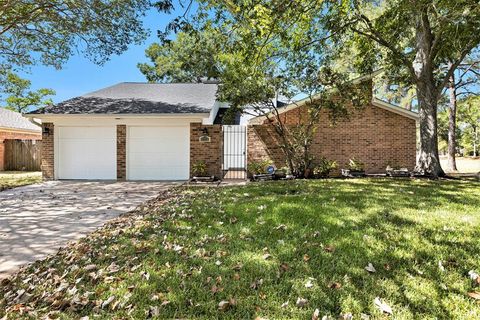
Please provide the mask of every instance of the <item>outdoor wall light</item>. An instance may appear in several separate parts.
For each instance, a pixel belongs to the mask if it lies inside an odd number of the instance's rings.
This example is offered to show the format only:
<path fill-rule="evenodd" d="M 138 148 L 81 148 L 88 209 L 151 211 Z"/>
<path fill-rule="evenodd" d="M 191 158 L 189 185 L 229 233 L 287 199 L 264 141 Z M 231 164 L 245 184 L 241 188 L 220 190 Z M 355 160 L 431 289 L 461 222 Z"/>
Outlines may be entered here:
<path fill-rule="evenodd" d="M 50 133 L 50 128 L 46 127 L 43 127 L 42 134 L 48 136 Z"/>
<path fill-rule="evenodd" d="M 204 136 L 208 136 L 208 130 L 205 126 L 202 130 L 202 132 Z"/>

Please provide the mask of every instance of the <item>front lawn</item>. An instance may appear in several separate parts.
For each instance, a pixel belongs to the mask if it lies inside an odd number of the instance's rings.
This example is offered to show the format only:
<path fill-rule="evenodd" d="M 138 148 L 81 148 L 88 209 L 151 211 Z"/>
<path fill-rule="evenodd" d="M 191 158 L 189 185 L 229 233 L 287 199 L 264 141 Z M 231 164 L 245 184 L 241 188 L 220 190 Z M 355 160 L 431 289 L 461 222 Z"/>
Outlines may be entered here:
<path fill-rule="evenodd" d="M 0 171 L 0 191 L 7 189 L 30 184 L 38 183 L 42 181 L 42 176 L 41 172 L 35 172 L 13 171 Z"/>
<path fill-rule="evenodd" d="M 172 194 L 167 194 L 61 251 L 56 256 L 34 264 L 9 281 L 4 281 L 0 293 L 0 317 L 8 313 L 7 319 L 23 317 L 39 318 L 48 314 L 50 318 L 75 319 L 85 316 L 95 319 L 193 318 L 266 319 L 309 319 L 326 316 L 360 319 L 480 319 L 480 289 L 473 279 L 480 271 L 480 184 L 473 182 L 449 181 L 357 179 L 257 183 L 242 187 L 180 189 Z M 377 302 L 383 303 L 385 312 L 390 306 L 393 316 L 381 312 Z M 370 272 L 364 268 L 371 262 Z"/>

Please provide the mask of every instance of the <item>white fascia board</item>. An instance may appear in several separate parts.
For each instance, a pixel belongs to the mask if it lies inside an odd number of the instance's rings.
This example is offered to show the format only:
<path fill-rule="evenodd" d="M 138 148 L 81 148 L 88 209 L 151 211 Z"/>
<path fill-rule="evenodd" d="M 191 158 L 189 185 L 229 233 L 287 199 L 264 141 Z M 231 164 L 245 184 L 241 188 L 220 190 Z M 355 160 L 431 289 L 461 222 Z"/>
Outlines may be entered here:
<path fill-rule="evenodd" d="M 372 105 L 403 116 L 410 118 L 416 121 L 419 121 L 419 117 L 418 113 L 408 110 L 392 104 L 379 99 L 373 97 L 372 101 Z"/>
<path fill-rule="evenodd" d="M 7 132 L 30 134 L 40 134 L 41 132 L 40 126 L 38 129 L 39 130 L 31 129 L 13 128 L 11 127 L 1 127 L 0 125 L 0 131 Z"/>
<path fill-rule="evenodd" d="M 123 118 L 178 118 L 198 118 L 202 119 L 209 116 L 211 114 L 207 113 L 163 113 L 161 114 L 25 114 L 24 116 L 28 118 L 34 118 L 42 120 L 46 119 L 65 118 L 112 118 L 116 119 Z"/>

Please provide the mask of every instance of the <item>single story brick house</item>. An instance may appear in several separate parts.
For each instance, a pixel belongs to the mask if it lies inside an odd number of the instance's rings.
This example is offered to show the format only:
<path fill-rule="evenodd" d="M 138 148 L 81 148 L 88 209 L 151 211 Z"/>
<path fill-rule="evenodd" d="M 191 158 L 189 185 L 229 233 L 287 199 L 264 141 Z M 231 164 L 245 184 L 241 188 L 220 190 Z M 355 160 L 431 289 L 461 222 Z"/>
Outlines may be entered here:
<path fill-rule="evenodd" d="M 155 84 L 149 83 L 122 83 L 31 112 L 26 116 L 41 120 L 43 129 L 42 171 L 45 179 L 164 180 L 186 180 L 194 174 L 195 164 L 202 162 L 206 164 L 208 173 L 221 179 L 231 170 L 245 170 L 248 162 L 269 157 L 278 166 L 285 165 L 273 134 L 268 133 L 272 126 L 253 118 L 246 126 L 222 126 L 222 118 L 229 105 L 216 100 L 217 83 L 191 83 Z M 315 153 L 342 163 L 353 155 L 365 162 L 367 172 L 384 172 L 387 162 L 413 168 L 416 155 L 416 114 L 373 99 L 362 113 L 346 122 L 334 126 L 321 122 L 315 142 Z M 303 109 L 296 104 L 283 106 L 282 111 L 288 121 L 296 122 Z"/>
<path fill-rule="evenodd" d="M 5 168 L 5 140 L 41 140 L 41 128 L 38 126 L 32 123 L 27 119 L 23 117 L 20 113 L 8 110 L 4 108 L 0 108 L 0 171 L 3 171 Z"/>

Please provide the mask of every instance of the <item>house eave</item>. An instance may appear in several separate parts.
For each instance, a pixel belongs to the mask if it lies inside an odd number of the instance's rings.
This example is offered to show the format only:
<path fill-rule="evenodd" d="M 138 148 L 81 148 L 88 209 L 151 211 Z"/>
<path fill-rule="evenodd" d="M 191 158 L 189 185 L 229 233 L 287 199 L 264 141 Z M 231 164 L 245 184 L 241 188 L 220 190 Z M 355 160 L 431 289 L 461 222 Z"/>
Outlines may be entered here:
<path fill-rule="evenodd" d="M 44 119 L 67 118 L 201 118 L 199 119 L 209 117 L 210 113 L 207 112 L 203 113 L 169 113 L 147 114 L 25 114 L 24 116 L 28 118 Z"/>
<path fill-rule="evenodd" d="M 32 129 L 26 129 L 18 128 L 6 127 L 0 126 L 0 131 L 5 132 L 9 132 L 23 134 L 40 134 L 41 132 L 40 127 L 38 130 Z"/>
<path fill-rule="evenodd" d="M 379 99 L 373 97 L 371 104 L 375 106 L 386 110 L 406 117 L 412 119 L 416 121 L 419 121 L 419 117 L 418 113 L 408 110 L 392 104 Z"/>

